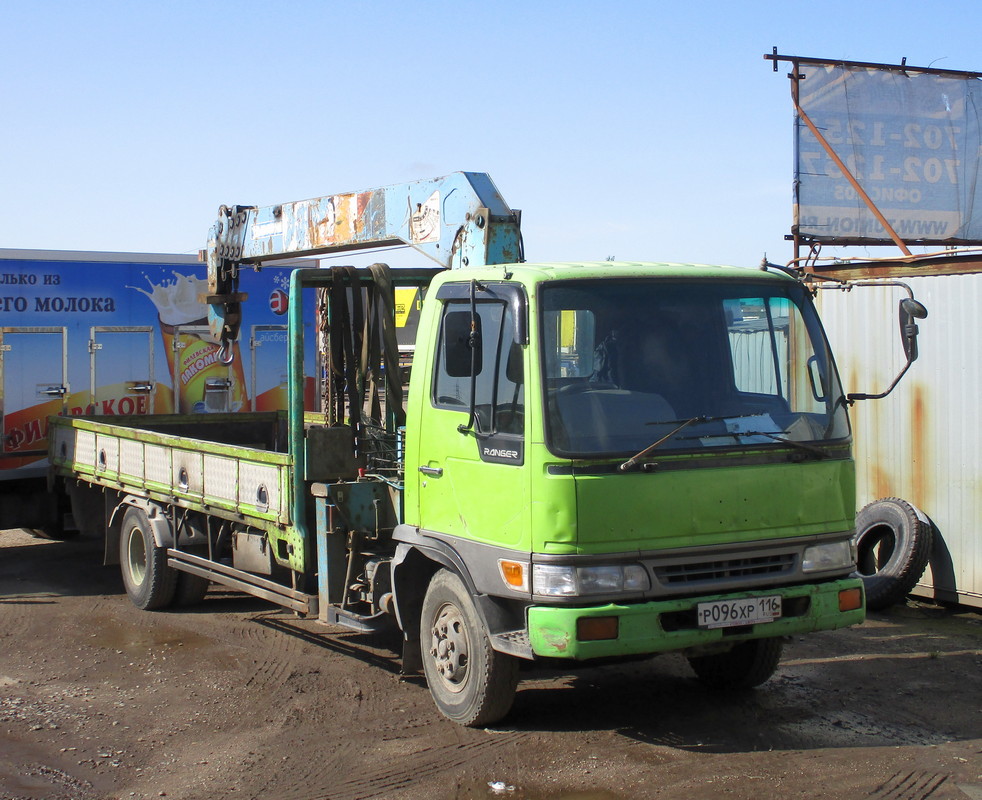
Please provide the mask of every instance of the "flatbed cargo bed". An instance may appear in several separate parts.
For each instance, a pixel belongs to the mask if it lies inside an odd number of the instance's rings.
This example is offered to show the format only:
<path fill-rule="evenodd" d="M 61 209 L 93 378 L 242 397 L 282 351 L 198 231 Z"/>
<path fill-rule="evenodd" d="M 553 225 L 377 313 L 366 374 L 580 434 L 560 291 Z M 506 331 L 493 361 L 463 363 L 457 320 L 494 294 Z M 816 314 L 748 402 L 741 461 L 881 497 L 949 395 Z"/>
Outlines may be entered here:
<path fill-rule="evenodd" d="M 81 479 L 87 483 L 243 521 L 261 527 L 291 523 L 290 484 L 293 459 L 285 450 L 285 414 L 277 412 L 197 416 L 115 417 L 110 422 L 91 417 L 52 417 L 50 459 L 58 477 Z"/>

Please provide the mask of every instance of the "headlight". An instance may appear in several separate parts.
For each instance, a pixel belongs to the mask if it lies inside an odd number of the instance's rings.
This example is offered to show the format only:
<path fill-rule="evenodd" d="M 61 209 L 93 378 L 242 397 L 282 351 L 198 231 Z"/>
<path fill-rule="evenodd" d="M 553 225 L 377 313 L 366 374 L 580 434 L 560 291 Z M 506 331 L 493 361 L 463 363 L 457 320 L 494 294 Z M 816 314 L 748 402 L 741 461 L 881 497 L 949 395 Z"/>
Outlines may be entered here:
<path fill-rule="evenodd" d="M 854 569 L 856 564 L 855 551 L 850 541 L 841 541 L 810 546 L 804 550 L 802 565 L 802 572 L 815 572 L 835 570 Z"/>
<path fill-rule="evenodd" d="M 639 564 L 615 565 L 566 566 L 542 564 L 534 564 L 532 571 L 533 594 L 566 597 L 645 591 L 651 587 L 645 568 Z"/>

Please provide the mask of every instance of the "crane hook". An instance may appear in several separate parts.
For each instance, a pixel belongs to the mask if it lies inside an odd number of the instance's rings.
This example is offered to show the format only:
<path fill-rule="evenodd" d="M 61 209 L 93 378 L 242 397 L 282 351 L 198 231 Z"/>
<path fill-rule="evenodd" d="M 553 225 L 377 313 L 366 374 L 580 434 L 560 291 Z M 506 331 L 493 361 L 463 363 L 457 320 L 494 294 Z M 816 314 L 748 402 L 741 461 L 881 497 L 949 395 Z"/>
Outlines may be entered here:
<path fill-rule="evenodd" d="M 229 341 L 229 340 L 223 338 L 220 344 L 217 356 L 217 360 L 224 366 L 230 366 L 234 360 L 234 350 Z"/>

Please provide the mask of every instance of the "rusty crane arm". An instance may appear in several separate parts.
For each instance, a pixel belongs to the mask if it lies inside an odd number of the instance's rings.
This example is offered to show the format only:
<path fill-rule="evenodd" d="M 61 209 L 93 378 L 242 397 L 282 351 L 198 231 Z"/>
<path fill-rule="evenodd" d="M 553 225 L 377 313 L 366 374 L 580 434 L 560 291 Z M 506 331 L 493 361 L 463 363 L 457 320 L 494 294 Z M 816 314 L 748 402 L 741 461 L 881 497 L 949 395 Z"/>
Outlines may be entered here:
<path fill-rule="evenodd" d="M 282 259 L 370 249 L 395 245 L 408 245 L 448 269 L 523 261 L 519 211 L 510 209 L 486 173 L 457 172 L 445 177 L 268 206 L 221 206 L 218 218 L 210 230 L 207 249 L 208 294 L 202 298 L 209 306 L 209 326 L 222 347 L 223 358 L 229 358 L 241 321 L 241 304 L 246 297 L 237 290 L 240 267 Z"/>

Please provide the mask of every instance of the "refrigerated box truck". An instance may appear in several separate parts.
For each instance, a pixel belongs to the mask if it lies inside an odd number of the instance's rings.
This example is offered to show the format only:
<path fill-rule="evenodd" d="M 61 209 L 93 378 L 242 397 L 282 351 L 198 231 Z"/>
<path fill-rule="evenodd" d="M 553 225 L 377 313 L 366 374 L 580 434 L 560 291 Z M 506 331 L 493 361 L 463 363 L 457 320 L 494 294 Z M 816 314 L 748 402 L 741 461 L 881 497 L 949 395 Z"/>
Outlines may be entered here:
<path fill-rule="evenodd" d="M 275 410 L 285 408 L 287 292 L 290 268 L 275 267 L 243 272 L 241 289 L 250 296 L 250 324 L 234 344 L 235 359 L 227 366 L 218 359 L 219 346 L 209 334 L 200 295 L 206 291 L 205 266 L 196 255 L 0 249 L 0 500 L 0 528 L 17 526 L 58 527 L 49 504 L 38 501 L 47 477 L 48 418 L 53 415 L 133 416 Z"/>

